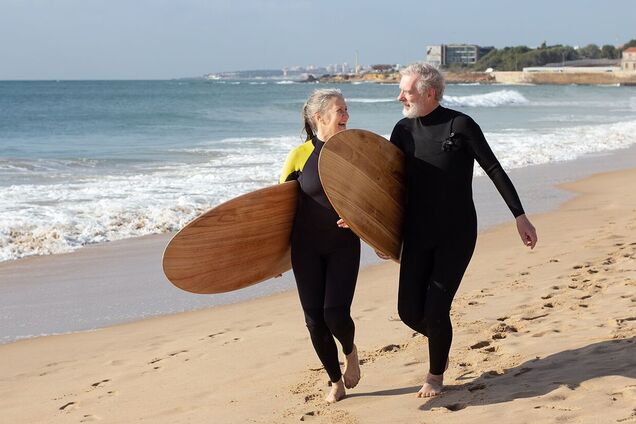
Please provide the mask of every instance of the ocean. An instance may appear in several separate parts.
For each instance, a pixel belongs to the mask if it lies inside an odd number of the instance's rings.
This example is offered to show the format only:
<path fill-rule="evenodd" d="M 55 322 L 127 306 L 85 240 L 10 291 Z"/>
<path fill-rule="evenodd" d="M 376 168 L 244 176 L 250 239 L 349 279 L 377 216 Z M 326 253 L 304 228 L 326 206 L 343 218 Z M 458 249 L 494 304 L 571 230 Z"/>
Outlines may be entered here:
<path fill-rule="evenodd" d="M 302 141 L 300 110 L 309 93 L 316 88 L 335 87 L 342 90 L 350 110 L 349 128 L 364 128 L 388 137 L 395 122 L 401 119 L 401 107 L 397 101 L 398 87 L 394 84 L 311 84 L 280 80 L 83 81 L 0 82 L 0 261 L 11 261 L 34 255 L 52 255 L 73 251 L 92 244 L 175 231 L 203 211 L 233 197 L 275 183 L 287 152 Z M 508 170 L 540 164 L 574 160 L 587 154 L 620 149 L 636 144 L 636 88 L 611 86 L 546 86 L 448 85 L 443 104 L 471 115 L 480 125 L 498 158 Z"/>
<path fill-rule="evenodd" d="M 238 291 L 212 296 L 194 295 L 174 288 L 161 273 L 160 254 L 170 234 L 207 209 L 243 193 L 276 183 L 284 158 L 292 148 L 302 142 L 300 108 L 312 90 L 331 86 L 342 90 L 350 110 L 349 128 L 364 128 L 388 137 L 394 124 L 402 117 L 397 84 L 311 84 L 269 79 L 236 80 L 0 82 L 0 344 L 33 337 L 87 330 L 145 318 L 217 306 L 292 289 L 295 284 L 291 273 Z M 509 171 L 529 215 L 550 210 L 570 196 L 552 186 L 597 172 L 636 165 L 636 87 L 578 86 L 449 85 L 443 104 L 469 114 L 478 122 L 503 166 Z M 511 220 L 510 212 L 477 165 L 474 186 L 480 229 Z M 379 262 L 369 247 L 363 244 L 362 266 Z"/>

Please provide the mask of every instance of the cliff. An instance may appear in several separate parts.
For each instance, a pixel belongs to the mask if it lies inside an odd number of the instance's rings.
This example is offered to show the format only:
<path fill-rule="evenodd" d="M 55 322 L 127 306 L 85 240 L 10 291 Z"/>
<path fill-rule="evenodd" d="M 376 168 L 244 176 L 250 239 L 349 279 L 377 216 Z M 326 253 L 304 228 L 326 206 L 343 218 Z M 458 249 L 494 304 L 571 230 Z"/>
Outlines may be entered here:
<path fill-rule="evenodd" d="M 611 72 L 583 72 L 569 71 L 567 72 L 492 72 L 495 82 L 507 84 L 535 84 L 540 85 L 544 84 L 563 85 L 569 85 L 573 84 L 582 85 L 613 85 L 617 84 L 624 85 L 636 85 L 636 72 L 615 71 Z"/>
<path fill-rule="evenodd" d="M 567 85 L 573 84 L 582 85 L 636 85 L 636 72 L 615 71 L 611 72 L 578 72 L 574 69 L 567 72 L 494 72 L 490 73 L 478 72 L 444 72 L 446 82 L 450 84 L 471 83 L 489 84 L 493 83 L 508 84 L 535 84 L 540 85 L 544 84 Z M 321 76 L 317 80 L 322 83 L 372 82 L 377 83 L 399 83 L 400 77 L 398 71 L 389 73 L 379 73 L 332 75 Z"/>
<path fill-rule="evenodd" d="M 384 83 L 399 83 L 400 77 L 399 72 L 392 72 L 388 73 L 369 73 L 356 75 L 354 74 L 328 75 L 323 76 L 318 79 L 320 82 L 327 83 L 365 82 Z M 494 83 L 496 79 L 490 74 L 479 72 L 443 72 L 447 83 Z"/>

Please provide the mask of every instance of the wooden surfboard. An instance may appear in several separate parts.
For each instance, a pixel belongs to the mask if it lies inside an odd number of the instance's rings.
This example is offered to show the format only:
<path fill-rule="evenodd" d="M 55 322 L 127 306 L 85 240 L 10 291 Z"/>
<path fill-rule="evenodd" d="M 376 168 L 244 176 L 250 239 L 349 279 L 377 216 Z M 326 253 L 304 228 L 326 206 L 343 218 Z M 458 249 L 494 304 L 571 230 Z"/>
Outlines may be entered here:
<path fill-rule="evenodd" d="M 402 242 L 403 211 L 405 194 L 405 161 L 403 153 L 395 146 L 381 136 L 366 130 L 352 129 L 340 132 L 331 137 L 322 148 L 318 166 L 320 179 L 327 196 L 339 216 L 346 221 L 354 233 L 376 250 L 399 262 Z"/>
<path fill-rule="evenodd" d="M 212 209 L 193 220 L 177 233 L 168 244 L 163 255 L 163 270 L 168 279 L 176 286 L 189 292 L 204 294 L 228 292 L 255 284 L 276 276 L 291 268 L 290 251 L 290 237 L 297 204 L 298 184 L 295 180 L 251 192 L 228 201 Z"/>

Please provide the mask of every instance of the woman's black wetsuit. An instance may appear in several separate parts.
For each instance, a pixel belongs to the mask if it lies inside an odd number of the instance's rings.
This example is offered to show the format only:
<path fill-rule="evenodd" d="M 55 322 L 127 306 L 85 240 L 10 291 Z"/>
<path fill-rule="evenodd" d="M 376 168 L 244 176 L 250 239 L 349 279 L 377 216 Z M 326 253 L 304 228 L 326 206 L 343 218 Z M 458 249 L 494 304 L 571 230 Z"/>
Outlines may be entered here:
<path fill-rule="evenodd" d="M 315 137 L 291 152 L 283 168 L 281 182 L 298 179 L 300 187 L 299 200 L 291 238 L 291 261 L 301 303 L 313 345 L 332 382 L 340 381 L 341 374 L 337 348 L 334 337 L 342 344 L 343 351 L 346 355 L 353 351 L 355 327 L 350 314 L 350 308 L 353 298 L 360 260 L 360 240 L 351 230 L 338 227 L 336 223 L 340 219 L 327 198 L 318 176 L 318 157 L 324 143 Z"/>
<path fill-rule="evenodd" d="M 459 112 L 439 106 L 425 117 L 400 120 L 391 134 L 391 142 L 398 146 L 406 155 L 407 200 L 401 261 L 398 303 L 399 315 L 405 324 L 429 338 L 430 373 L 440 375 L 444 372 L 452 339 L 452 327 L 450 319 L 451 303 L 472 256 L 477 236 L 477 222 L 472 193 L 472 182 L 474 159 L 478 162 L 493 182 L 515 217 L 524 214 L 520 200 L 512 183 L 491 150 L 480 128 L 470 117 Z"/>

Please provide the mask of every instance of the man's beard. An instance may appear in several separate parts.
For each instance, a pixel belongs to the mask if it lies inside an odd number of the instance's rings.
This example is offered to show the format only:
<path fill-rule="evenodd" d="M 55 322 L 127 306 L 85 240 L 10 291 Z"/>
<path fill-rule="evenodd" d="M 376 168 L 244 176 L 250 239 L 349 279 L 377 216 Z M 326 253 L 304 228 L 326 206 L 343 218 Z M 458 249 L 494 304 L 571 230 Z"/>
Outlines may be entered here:
<path fill-rule="evenodd" d="M 403 116 L 410 119 L 419 117 L 421 115 L 420 111 L 421 109 L 418 104 L 410 103 L 410 106 L 407 110 L 407 108 L 403 106 L 403 108 L 402 112 Z"/>

